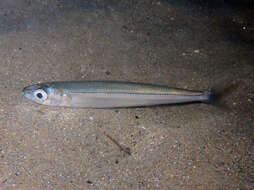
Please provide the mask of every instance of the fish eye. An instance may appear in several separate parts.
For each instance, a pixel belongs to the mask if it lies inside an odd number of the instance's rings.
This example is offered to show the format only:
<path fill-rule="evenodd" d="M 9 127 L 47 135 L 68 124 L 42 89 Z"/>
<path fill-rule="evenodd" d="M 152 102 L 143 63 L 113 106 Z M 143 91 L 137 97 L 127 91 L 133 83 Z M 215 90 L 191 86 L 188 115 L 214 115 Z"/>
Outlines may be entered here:
<path fill-rule="evenodd" d="M 40 92 L 35 95 L 37 96 L 40 100 L 43 96 Z"/>
<path fill-rule="evenodd" d="M 35 91 L 34 94 L 35 98 L 39 100 L 43 100 L 42 101 L 47 99 L 47 94 L 44 90 L 40 89 L 39 89 Z"/>

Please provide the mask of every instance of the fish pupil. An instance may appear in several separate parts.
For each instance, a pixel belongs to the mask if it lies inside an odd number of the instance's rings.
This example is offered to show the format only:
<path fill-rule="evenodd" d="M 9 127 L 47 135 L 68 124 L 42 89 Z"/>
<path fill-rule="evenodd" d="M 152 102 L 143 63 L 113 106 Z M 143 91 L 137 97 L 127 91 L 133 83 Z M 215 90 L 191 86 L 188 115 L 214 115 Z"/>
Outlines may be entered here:
<path fill-rule="evenodd" d="M 36 95 L 40 100 L 43 96 L 42 93 L 37 93 Z"/>

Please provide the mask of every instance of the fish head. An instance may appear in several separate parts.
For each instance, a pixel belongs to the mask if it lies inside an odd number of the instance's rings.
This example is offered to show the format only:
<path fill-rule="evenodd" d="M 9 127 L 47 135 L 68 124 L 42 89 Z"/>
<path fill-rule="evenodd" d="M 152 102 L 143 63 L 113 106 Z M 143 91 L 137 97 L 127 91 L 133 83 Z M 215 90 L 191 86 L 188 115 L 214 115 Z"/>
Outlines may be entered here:
<path fill-rule="evenodd" d="M 39 104 L 50 105 L 50 89 L 47 85 L 43 84 L 37 84 L 29 86 L 28 86 L 24 88 L 22 92 L 23 92 L 24 97 L 25 97 L 30 100 L 34 102 Z"/>

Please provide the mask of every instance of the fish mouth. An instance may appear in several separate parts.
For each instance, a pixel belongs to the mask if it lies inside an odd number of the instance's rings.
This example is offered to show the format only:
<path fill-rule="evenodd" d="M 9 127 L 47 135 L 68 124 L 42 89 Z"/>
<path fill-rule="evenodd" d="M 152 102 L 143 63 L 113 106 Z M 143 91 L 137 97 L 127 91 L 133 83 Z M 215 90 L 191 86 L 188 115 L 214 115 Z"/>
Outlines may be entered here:
<path fill-rule="evenodd" d="M 35 90 L 36 90 L 40 87 L 37 85 L 30 85 L 32 86 L 28 86 L 24 88 L 23 88 L 22 92 L 23 96 L 30 99 L 30 98 Z"/>
<path fill-rule="evenodd" d="M 31 90 L 29 90 L 26 86 L 24 89 L 23 87 L 22 93 L 24 97 L 29 98 L 30 98 L 31 94 L 30 96 L 31 92 Z"/>
<path fill-rule="evenodd" d="M 23 96 L 25 96 L 26 89 L 24 87 L 22 91 Z"/>

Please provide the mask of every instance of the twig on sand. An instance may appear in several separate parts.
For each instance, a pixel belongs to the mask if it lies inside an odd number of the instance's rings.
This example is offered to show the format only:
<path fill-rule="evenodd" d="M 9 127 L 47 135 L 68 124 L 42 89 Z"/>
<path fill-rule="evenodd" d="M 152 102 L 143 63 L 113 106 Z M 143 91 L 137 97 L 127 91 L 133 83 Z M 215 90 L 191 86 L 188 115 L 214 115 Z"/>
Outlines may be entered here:
<path fill-rule="evenodd" d="M 118 146 L 120 150 L 124 152 L 129 155 L 131 155 L 130 148 L 127 147 L 127 148 L 124 147 L 119 144 L 115 139 L 108 135 L 104 132 L 104 135 L 111 140 L 114 144 Z"/>

